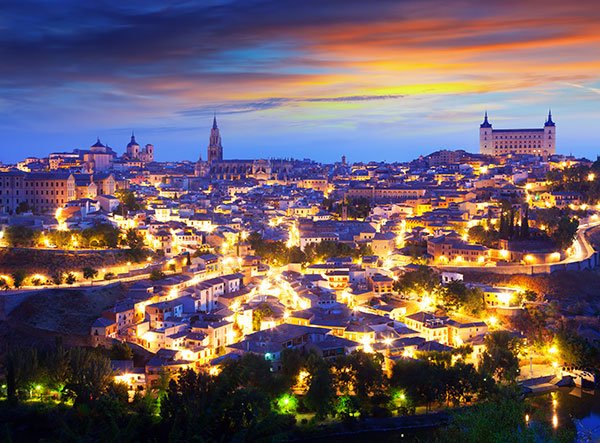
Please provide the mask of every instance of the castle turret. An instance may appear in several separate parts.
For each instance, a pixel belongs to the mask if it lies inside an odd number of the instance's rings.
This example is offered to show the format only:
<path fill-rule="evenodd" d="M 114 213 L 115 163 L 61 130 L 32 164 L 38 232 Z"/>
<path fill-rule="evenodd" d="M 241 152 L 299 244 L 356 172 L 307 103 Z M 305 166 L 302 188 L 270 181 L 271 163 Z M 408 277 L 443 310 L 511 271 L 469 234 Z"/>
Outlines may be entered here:
<path fill-rule="evenodd" d="M 487 111 L 485 111 L 484 121 L 480 126 L 480 154 L 493 155 L 492 125 L 489 123 Z"/>
<path fill-rule="evenodd" d="M 551 109 L 549 110 L 548 117 L 544 125 L 544 136 L 542 150 L 544 157 L 555 154 L 556 150 L 556 126 L 552 119 Z"/>

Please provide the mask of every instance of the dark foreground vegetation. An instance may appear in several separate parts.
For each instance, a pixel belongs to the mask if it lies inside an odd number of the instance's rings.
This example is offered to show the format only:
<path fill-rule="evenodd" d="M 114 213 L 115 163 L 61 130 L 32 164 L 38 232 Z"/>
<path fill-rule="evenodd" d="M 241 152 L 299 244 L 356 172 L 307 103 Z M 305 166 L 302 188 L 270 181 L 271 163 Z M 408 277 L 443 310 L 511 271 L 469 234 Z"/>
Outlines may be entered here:
<path fill-rule="evenodd" d="M 315 354 L 286 351 L 282 354 L 282 371 L 272 372 L 268 361 L 258 355 L 248 355 L 226 362 L 218 376 L 186 369 L 171 379 L 163 373 L 152 388 L 129 397 L 126 386 L 113 381 L 109 359 L 126 359 L 131 357 L 126 346 L 114 346 L 111 350 L 78 348 L 67 349 L 59 345 L 43 351 L 30 348 L 15 348 L 8 353 L 3 369 L 6 376 L 2 386 L 6 400 L 0 402 L 0 430 L 2 441 L 120 442 L 153 441 L 187 442 L 264 441 L 304 441 L 330 434 L 360 431 L 368 423 L 371 430 L 378 420 L 388 429 L 391 421 L 401 428 L 402 418 L 426 411 L 457 407 L 444 428 L 426 430 L 426 441 L 567 441 L 570 435 L 552 434 L 545 428 L 525 425 L 526 410 L 511 382 L 513 362 L 507 352 L 493 351 L 479 369 L 463 362 L 462 357 L 438 352 L 420 356 L 421 360 L 400 360 L 385 372 L 382 365 L 383 355 L 358 352 L 327 361 Z M 419 421 L 427 428 L 440 425 L 439 414 Z"/>

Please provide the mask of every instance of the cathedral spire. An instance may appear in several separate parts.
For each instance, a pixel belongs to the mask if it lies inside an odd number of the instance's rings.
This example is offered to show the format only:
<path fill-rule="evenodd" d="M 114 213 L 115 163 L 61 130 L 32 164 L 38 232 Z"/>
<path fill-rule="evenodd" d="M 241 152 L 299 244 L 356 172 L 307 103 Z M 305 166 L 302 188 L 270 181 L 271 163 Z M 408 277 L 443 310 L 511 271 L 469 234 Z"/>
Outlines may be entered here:
<path fill-rule="evenodd" d="M 216 161 L 221 161 L 223 158 L 223 149 L 221 143 L 220 131 L 217 125 L 216 114 L 215 112 L 213 119 L 213 125 L 210 134 L 209 143 L 207 151 L 207 159 L 210 164 Z"/>

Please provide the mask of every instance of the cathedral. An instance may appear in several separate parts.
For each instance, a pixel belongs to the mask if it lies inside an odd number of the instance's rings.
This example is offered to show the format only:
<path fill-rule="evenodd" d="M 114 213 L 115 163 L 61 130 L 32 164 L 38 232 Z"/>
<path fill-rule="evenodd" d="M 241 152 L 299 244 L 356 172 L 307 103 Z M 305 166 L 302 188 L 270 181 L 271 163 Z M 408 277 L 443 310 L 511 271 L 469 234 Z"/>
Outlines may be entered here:
<path fill-rule="evenodd" d="M 220 133 L 215 115 L 213 119 L 213 124 L 210 132 L 209 143 L 207 149 L 207 161 L 203 162 L 201 158 L 197 163 L 195 171 L 197 176 L 209 177 L 218 180 L 236 180 L 250 178 L 262 181 L 273 180 L 286 180 L 292 167 L 291 162 L 285 160 L 275 159 L 269 160 L 265 159 L 249 160 L 241 159 L 223 160 L 223 150 Z"/>
<path fill-rule="evenodd" d="M 126 151 L 123 157 L 126 160 L 135 161 L 133 160 L 138 160 L 144 163 L 150 163 L 154 161 L 154 147 L 152 144 L 148 144 L 142 149 L 137 142 L 134 133 L 132 132 L 131 138 L 130 142 L 126 145 Z"/>
<path fill-rule="evenodd" d="M 486 111 L 483 122 L 480 126 L 480 153 L 497 157 L 501 156 L 529 154 L 544 157 L 555 154 L 555 148 L 556 126 L 552 119 L 551 111 L 549 111 L 548 117 L 543 128 L 527 129 L 493 129 Z"/>

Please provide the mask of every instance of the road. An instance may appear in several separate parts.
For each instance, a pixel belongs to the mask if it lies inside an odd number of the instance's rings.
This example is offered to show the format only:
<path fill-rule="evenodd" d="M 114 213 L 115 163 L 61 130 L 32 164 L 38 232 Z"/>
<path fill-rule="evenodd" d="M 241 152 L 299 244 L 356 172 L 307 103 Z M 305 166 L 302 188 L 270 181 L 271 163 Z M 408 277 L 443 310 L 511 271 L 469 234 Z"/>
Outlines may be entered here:
<path fill-rule="evenodd" d="M 589 258 L 596 252 L 587 239 L 585 235 L 588 230 L 600 226 L 600 221 L 596 218 L 593 222 L 589 220 L 579 226 L 573 245 L 574 252 L 563 260 L 558 262 L 551 263 L 529 264 L 514 264 L 503 266 L 474 266 L 446 265 L 436 265 L 435 267 L 443 270 L 470 271 L 485 271 L 494 272 L 495 269 L 501 269 L 502 273 L 511 274 L 521 273 L 528 274 L 542 273 L 547 271 L 539 271 L 545 269 L 551 266 L 581 262 Z"/>

